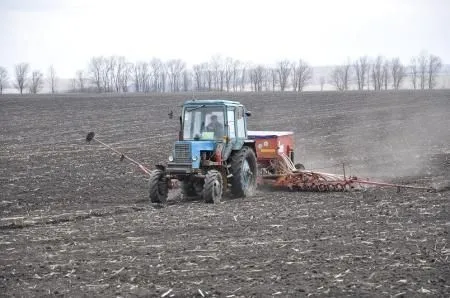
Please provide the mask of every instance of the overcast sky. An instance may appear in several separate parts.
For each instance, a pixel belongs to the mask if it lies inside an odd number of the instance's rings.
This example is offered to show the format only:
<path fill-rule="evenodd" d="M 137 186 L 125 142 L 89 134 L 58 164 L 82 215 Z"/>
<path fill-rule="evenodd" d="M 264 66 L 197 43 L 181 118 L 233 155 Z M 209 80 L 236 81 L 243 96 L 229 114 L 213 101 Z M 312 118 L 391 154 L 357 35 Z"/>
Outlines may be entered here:
<path fill-rule="evenodd" d="M 133 62 L 157 57 L 163 59 L 182 58 L 190 65 L 209 60 L 212 55 L 218 54 L 256 63 L 272 64 L 281 59 L 303 59 L 315 66 L 338 64 L 349 58 L 353 59 L 363 55 L 375 56 L 380 54 L 389 57 L 399 56 L 405 64 L 423 49 L 441 57 L 444 63 L 450 63 L 450 0 L 312 0 L 308 1 L 292 0 L 267 1 L 263 0 L 157 0 L 151 1 L 123 0 L 0 0 L 0 65 L 8 68 L 11 77 L 14 64 L 28 61 L 33 69 L 39 69 L 45 73 L 52 63 L 60 77 L 73 77 L 77 69 L 86 69 L 90 57 L 100 55 L 123 55 Z"/>

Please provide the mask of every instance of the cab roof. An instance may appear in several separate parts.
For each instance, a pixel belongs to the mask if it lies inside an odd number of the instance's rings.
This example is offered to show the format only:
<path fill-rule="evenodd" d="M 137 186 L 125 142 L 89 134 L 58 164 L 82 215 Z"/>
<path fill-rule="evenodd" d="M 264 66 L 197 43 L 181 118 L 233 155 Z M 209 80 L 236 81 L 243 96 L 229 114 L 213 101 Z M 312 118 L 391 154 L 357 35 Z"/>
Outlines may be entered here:
<path fill-rule="evenodd" d="M 223 99 L 207 99 L 197 100 L 193 99 L 195 100 L 188 100 L 184 102 L 184 105 L 217 105 L 236 106 L 242 106 L 241 102 L 227 100 Z"/>

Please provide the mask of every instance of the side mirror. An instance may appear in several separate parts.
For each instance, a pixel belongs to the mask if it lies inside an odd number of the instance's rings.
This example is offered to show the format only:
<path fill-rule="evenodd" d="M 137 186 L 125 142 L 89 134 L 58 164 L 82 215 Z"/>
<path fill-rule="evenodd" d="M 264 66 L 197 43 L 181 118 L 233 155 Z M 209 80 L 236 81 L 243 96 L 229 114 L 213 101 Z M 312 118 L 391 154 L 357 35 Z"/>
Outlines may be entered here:
<path fill-rule="evenodd" d="M 245 113 L 247 117 L 250 117 L 252 113 L 250 112 L 252 111 L 246 111 Z"/>
<path fill-rule="evenodd" d="M 179 134 L 179 141 L 182 141 L 183 139 L 182 124 L 182 118 L 183 117 L 179 116 L 180 125 Z"/>

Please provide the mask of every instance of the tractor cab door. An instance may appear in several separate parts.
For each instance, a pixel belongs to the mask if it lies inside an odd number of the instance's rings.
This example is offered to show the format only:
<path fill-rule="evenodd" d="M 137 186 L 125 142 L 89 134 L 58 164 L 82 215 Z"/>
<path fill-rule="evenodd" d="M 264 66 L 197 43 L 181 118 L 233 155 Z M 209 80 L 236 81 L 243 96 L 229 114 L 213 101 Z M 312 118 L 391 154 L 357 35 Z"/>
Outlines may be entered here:
<path fill-rule="evenodd" d="M 228 132 L 229 142 L 233 150 L 239 150 L 243 145 L 246 138 L 246 130 L 244 116 L 244 112 L 243 107 L 236 106 L 238 107 L 233 106 L 227 108 L 227 120 Z"/>
<path fill-rule="evenodd" d="M 235 108 L 233 107 L 228 107 L 227 110 L 227 120 L 228 134 L 227 134 L 230 141 L 230 142 L 234 143 L 236 139 L 236 134 L 235 115 Z"/>
<path fill-rule="evenodd" d="M 247 136 L 247 130 L 245 118 L 244 108 L 242 107 L 238 107 L 237 106 L 235 116 L 236 114 L 236 123 L 237 139 L 241 141 L 242 141 L 246 140 Z"/>

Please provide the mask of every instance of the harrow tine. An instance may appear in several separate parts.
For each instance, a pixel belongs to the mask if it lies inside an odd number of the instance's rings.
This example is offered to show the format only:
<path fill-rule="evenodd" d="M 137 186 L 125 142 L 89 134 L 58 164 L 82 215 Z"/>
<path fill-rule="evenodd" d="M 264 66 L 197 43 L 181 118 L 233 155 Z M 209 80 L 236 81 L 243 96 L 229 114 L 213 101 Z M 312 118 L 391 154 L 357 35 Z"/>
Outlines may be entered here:
<path fill-rule="evenodd" d="M 271 174 L 267 173 L 262 175 L 261 180 L 264 183 L 277 187 L 287 188 L 292 190 L 307 191 L 314 191 L 319 192 L 332 191 L 343 192 L 358 189 L 364 185 L 384 186 L 388 187 L 405 188 L 432 191 L 436 189 L 428 187 L 412 186 L 370 181 L 361 179 L 354 176 L 345 176 L 345 167 L 343 164 L 344 175 L 334 174 L 321 172 L 317 172 L 309 170 L 298 170 L 288 156 L 283 153 L 279 153 L 277 158 L 270 163 L 274 170 Z"/>
<path fill-rule="evenodd" d="M 355 179 L 357 180 L 352 180 L 356 183 L 364 184 L 368 185 L 383 186 L 389 187 L 406 188 L 412 189 L 423 190 L 433 191 L 436 189 L 429 187 L 413 186 L 409 185 L 391 184 L 392 183 L 377 182 Z"/>

